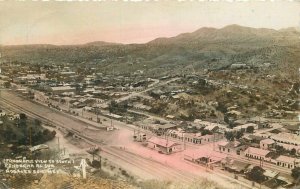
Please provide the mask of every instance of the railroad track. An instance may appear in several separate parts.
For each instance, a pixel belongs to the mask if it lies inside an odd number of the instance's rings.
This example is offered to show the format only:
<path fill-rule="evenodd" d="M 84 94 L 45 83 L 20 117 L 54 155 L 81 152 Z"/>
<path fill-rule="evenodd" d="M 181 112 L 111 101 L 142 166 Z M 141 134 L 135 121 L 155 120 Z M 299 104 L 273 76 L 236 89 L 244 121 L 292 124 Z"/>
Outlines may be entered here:
<path fill-rule="evenodd" d="M 145 158 L 141 156 L 128 152 L 121 151 L 117 149 L 114 149 L 110 147 L 104 146 L 95 139 L 85 136 L 79 131 L 72 128 L 73 132 L 80 137 L 91 144 L 99 145 L 103 149 L 104 155 L 103 157 L 113 158 L 121 161 L 117 164 L 122 167 L 122 162 L 130 165 L 150 175 L 154 178 L 158 179 L 163 178 L 169 179 L 174 181 L 178 181 L 184 183 L 190 183 L 196 179 L 198 175 L 191 173 L 185 172 L 183 175 L 182 171 L 163 164 L 159 162 Z M 0 104 L 12 109 L 16 112 L 22 112 L 27 114 L 28 116 L 39 119 L 43 122 L 47 123 L 51 123 L 58 126 L 67 129 L 71 130 L 65 125 L 57 120 L 47 118 L 25 108 L 0 96 Z M 82 129 L 86 128 L 83 125 L 81 128 Z M 61 114 L 61 112 L 55 112 Z M 71 119 L 70 117 L 67 118 Z"/>
<path fill-rule="evenodd" d="M 38 118 L 43 120 L 47 120 L 49 122 L 53 122 L 52 120 L 44 117 L 45 116 L 40 116 L 40 115 L 34 112 L 24 108 L 23 107 L 16 104 L 0 96 L 0 102 L 2 101 L 10 106 L 15 110 L 18 112 L 21 112 L 17 110 L 20 110 L 21 110 L 29 115 L 30 115 L 34 118 Z M 89 126 L 98 129 L 104 129 L 105 127 L 96 126 L 89 123 L 83 121 L 79 119 L 77 119 L 66 113 L 64 113 L 54 109 L 51 109 L 51 111 L 62 115 L 71 119 L 75 121 Z M 45 108 L 45 105 L 38 104 L 37 102 L 27 101 L 36 104 L 40 106 L 44 106 Z M 63 125 L 63 123 L 59 123 L 59 120 L 58 122 L 57 119 L 55 124 Z M 19 97 L 22 98 L 24 97 Z"/>
<path fill-rule="evenodd" d="M 109 151 L 103 150 L 105 152 L 113 155 L 129 163 L 139 167 L 145 170 L 146 172 L 155 173 L 155 175 L 159 176 L 159 178 L 165 178 L 165 180 L 174 180 L 182 182 L 188 184 L 192 182 L 196 179 L 196 176 L 188 173 L 184 174 L 179 170 L 175 170 L 174 168 L 169 167 L 169 166 L 151 159 L 145 158 L 127 151 L 116 149 L 118 148 L 112 147 L 108 149 L 110 150 Z M 164 169 L 159 169 L 162 168 Z"/>
<path fill-rule="evenodd" d="M 184 175 L 162 164 L 152 160 L 151 161 L 138 156 L 138 155 L 131 154 L 127 152 L 119 151 L 116 149 L 104 146 L 102 146 L 103 152 L 104 152 L 110 156 L 114 156 L 113 157 L 121 160 L 133 166 L 135 166 L 144 171 L 158 178 L 165 178 L 168 180 L 179 180 L 186 183 L 193 181 L 194 179 Z M 0 98 L 0 103 L 13 111 L 26 113 L 28 116 L 39 119 L 43 122 L 46 123 L 51 123 L 55 125 L 57 125 L 66 129 L 70 129 L 71 128 L 66 128 L 63 124 L 44 117 L 34 112 L 28 110 L 8 100 L 1 97 Z M 83 135 L 79 132 L 74 131 L 77 135 L 86 140 L 90 143 L 92 143 L 96 145 L 102 145 L 97 140 Z M 164 169 L 157 169 L 157 167 L 164 167 Z M 159 164 L 159 166 L 152 166 L 155 164 Z"/>

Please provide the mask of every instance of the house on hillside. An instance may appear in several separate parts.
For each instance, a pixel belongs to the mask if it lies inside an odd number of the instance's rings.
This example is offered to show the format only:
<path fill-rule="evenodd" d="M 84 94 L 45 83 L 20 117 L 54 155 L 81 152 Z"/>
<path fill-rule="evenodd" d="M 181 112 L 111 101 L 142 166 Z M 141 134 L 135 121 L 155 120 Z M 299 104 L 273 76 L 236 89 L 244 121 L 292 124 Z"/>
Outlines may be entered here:
<path fill-rule="evenodd" d="M 246 69 L 250 67 L 246 65 L 248 64 L 238 63 L 233 63 L 235 64 L 231 64 L 230 67 L 232 69 Z"/>

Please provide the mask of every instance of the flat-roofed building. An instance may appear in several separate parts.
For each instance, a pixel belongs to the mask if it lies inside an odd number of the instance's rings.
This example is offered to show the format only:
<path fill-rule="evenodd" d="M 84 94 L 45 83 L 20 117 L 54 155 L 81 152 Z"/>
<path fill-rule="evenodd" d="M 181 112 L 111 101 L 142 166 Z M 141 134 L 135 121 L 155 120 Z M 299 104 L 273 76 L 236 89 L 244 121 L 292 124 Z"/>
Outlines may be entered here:
<path fill-rule="evenodd" d="M 269 137 L 275 141 L 275 142 L 280 143 L 293 145 L 298 146 L 300 146 L 300 137 L 298 135 L 290 133 L 278 133 L 280 134 L 272 135 Z"/>
<path fill-rule="evenodd" d="M 269 150 L 259 149 L 261 148 L 248 147 L 250 148 L 247 148 L 244 152 L 245 156 L 253 159 L 257 159 L 264 160 L 270 152 Z"/>
<path fill-rule="evenodd" d="M 296 158 L 289 157 L 287 156 L 281 155 L 277 158 L 276 159 L 277 163 L 275 164 L 278 166 L 285 167 L 290 169 L 294 169 L 292 168 L 296 167 L 300 166 L 300 160 Z"/>
<path fill-rule="evenodd" d="M 66 92 L 75 92 L 76 89 L 72 87 L 68 86 L 60 86 L 56 87 L 51 87 L 50 90 L 53 94 L 60 94 Z"/>
<path fill-rule="evenodd" d="M 267 150 L 275 147 L 275 141 L 271 139 L 263 139 L 265 140 L 261 140 L 260 143 L 260 148 L 263 149 Z"/>
<path fill-rule="evenodd" d="M 187 150 L 184 154 L 184 159 L 190 161 L 200 164 L 204 164 L 220 162 L 226 158 L 227 156 L 228 155 L 224 154 L 211 150 L 201 150 L 189 149 L 191 150 Z"/>
<path fill-rule="evenodd" d="M 171 141 L 167 139 L 164 139 L 155 137 L 151 137 L 147 142 L 148 142 L 148 147 L 152 149 L 154 149 L 160 152 L 165 154 L 169 154 L 183 150 L 182 149 L 182 145 L 178 143 Z"/>
<path fill-rule="evenodd" d="M 242 151 L 244 151 L 247 147 L 239 142 L 237 141 L 224 141 L 219 143 L 218 142 L 218 146 L 219 152 L 223 153 L 230 154 L 230 153 L 240 155 Z"/>

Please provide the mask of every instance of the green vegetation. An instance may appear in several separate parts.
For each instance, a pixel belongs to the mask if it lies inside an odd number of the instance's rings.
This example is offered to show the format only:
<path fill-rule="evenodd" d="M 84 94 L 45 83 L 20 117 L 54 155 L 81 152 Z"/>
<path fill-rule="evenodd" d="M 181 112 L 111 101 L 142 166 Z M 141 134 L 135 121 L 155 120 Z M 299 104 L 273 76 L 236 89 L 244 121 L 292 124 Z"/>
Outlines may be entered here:
<path fill-rule="evenodd" d="M 126 102 L 120 103 L 119 104 L 115 101 L 113 99 L 110 103 L 108 108 L 110 113 L 122 113 L 126 112 L 128 108 L 128 104 Z"/>
<path fill-rule="evenodd" d="M 249 126 L 246 128 L 246 132 L 249 133 L 253 133 L 254 131 L 254 127 L 253 126 Z"/>
<path fill-rule="evenodd" d="M 0 131 L 0 135 L 4 140 L 2 141 L 8 144 L 27 145 L 36 145 L 41 144 L 52 139 L 53 139 L 57 132 L 53 131 L 52 132 L 47 129 L 42 128 L 40 120 L 28 118 L 25 113 L 21 113 L 20 115 L 19 113 L 19 119 L 11 120 L 6 116 L 2 117 L 3 125 L 1 130 Z"/>
<path fill-rule="evenodd" d="M 299 183 L 300 181 L 300 167 L 294 167 L 296 168 L 292 169 L 292 171 L 291 175 L 294 179 L 296 183 Z"/>
<path fill-rule="evenodd" d="M 4 82 L 4 84 L 3 84 L 5 88 L 10 88 L 11 87 L 11 83 L 9 82 Z"/>
<path fill-rule="evenodd" d="M 249 179 L 256 182 L 261 183 L 266 180 L 266 177 L 262 174 L 264 173 L 264 169 L 258 166 L 255 166 L 247 175 Z"/>
<path fill-rule="evenodd" d="M 225 138 L 229 141 L 234 141 L 235 139 L 239 139 L 243 136 L 243 132 L 241 131 L 238 131 L 234 132 L 225 132 Z"/>

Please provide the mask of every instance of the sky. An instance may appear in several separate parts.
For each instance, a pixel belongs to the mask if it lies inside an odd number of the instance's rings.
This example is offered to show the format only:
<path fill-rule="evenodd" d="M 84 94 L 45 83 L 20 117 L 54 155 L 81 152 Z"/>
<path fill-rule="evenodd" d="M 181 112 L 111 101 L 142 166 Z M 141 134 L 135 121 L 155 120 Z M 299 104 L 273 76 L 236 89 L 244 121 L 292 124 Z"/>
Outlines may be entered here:
<path fill-rule="evenodd" d="M 268 28 L 279 29 L 289 27 L 300 27 L 300 3 L 288 1 L 263 2 L 259 1 L 237 2 L 201 2 L 197 1 L 193 2 L 164 1 L 137 2 L 102 2 L 39 2 L 26 1 L 24 2 L 8 1 L 0 2 L 0 45 L 7 45 L 32 44 L 53 44 L 57 45 L 80 44 L 95 41 L 101 41 L 123 43 L 144 43 L 159 37 L 170 37 L 175 36 L 181 33 L 192 32 L 202 27 L 211 27 L 220 28 L 231 24 L 235 24 L 258 28 Z"/>

